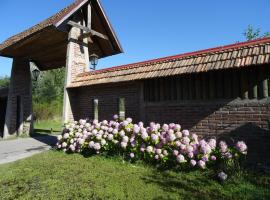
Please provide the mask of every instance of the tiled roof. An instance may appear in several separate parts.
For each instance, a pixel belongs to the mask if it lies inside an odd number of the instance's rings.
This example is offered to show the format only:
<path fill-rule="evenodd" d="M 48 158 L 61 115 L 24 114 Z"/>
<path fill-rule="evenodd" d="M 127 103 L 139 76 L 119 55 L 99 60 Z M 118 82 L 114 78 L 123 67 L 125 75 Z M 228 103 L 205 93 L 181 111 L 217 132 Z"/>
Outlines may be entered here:
<path fill-rule="evenodd" d="M 76 87 L 100 84 L 119 82 L 161 77 L 191 73 L 206 72 L 212 70 L 235 68 L 243 67 L 253 65 L 270 64 L 270 37 L 266 38 L 260 39 L 228 45 L 204 50 L 187 53 L 141 62 L 94 71 L 79 74 L 74 82 L 68 87 Z"/>
<path fill-rule="evenodd" d="M 36 25 L 22 32 L 11 37 L 6 40 L 1 44 L 0 45 L 0 51 L 22 40 L 29 37 L 38 32 L 50 26 L 56 25 L 56 24 L 70 12 L 75 8 L 81 4 L 84 0 L 76 0 L 75 2 L 63 9 L 54 15 Z"/>

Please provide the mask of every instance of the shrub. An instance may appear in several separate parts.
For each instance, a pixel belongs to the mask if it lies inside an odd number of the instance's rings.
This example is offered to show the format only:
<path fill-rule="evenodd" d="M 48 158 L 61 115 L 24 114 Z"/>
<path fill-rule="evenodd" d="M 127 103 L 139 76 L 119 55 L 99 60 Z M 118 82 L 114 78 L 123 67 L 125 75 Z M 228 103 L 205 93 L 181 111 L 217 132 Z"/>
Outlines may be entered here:
<path fill-rule="evenodd" d="M 219 173 L 218 177 L 222 180 L 226 180 L 227 176 L 222 170 L 226 170 L 232 163 L 236 164 L 243 157 L 247 154 L 247 146 L 243 141 L 237 142 L 235 147 L 230 147 L 222 140 L 218 145 L 216 139 L 207 140 L 199 138 L 196 134 L 192 134 L 187 130 L 181 130 L 181 125 L 173 123 L 161 125 L 157 123 L 151 122 L 148 127 L 144 127 L 143 121 L 133 125 L 131 117 L 123 121 L 119 121 L 116 114 L 113 120 L 109 121 L 105 120 L 101 122 L 94 120 L 93 121 L 81 120 L 66 124 L 62 134 L 58 137 L 57 148 L 67 152 L 89 152 L 95 154 L 107 153 L 112 154 L 122 154 L 127 159 L 132 161 L 141 160 L 148 162 L 181 169 L 194 168 L 204 169 L 208 167 L 218 167 Z"/>

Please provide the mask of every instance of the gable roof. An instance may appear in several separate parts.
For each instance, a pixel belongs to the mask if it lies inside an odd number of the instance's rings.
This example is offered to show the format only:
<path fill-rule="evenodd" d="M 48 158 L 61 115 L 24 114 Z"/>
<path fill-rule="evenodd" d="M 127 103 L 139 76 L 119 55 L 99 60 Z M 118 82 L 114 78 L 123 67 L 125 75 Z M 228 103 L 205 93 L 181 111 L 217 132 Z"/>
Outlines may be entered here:
<path fill-rule="evenodd" d="M 31 56 L 39 51 L 41 52 L 45 49 L 51 48 L 57 46 L 55 45 L 61 46 L 61 50 L 62 54 L 58 56 L 56 64 L 65 64 L 65 59 L 67 40 L 68 30 L 63 30 L 61 26 L 69 17 L 84 6 L 90 1 L 92 6 L 93 18 L 94 27 L 101 30 L 96 30 L 109 36 L 109 40 L 105 45 L 104 41 L 100 42 L 99 39 L 95 38 L 95 43 L 99 43 L 98 46 L 94 46 L 92 51 L 99 51 L 95 53 L 101 57 L 104 57 L 123 52 L 122 48 L 110 23 L 99 1 L 100 0 L 76 0 L 75 2 L 68 6 L 49 18 L 34 26 L 5 40 L 0 46 L 0 56 L 11 57 L 20 57 L 27 58 L 32 60 L 37 59 L 37 63 L 39 59 Z M 46 64 L 46 62 L 41 59 L 40 64 L 42 68 L 42 64 Z M 62 62 L 58 61 L 62 56 Z M 41 39 L 47 42 L 42 43 Z M 54 49 L 51 51 L 47 50 L 48 52 L 52 52 L 53 50 L 58 51 Z M 107 48 L 106 52 L 103 50 Z M 103 45 L 101 49 L 100 45 Z"/>
<path fill-rule="evenodd" d="M 130 64 L 110 68 L 79 74 L 74 82 L 68 87 L 76 87 L 100 84 L 104 84 L 118 82 L 130 81 L 153 78 L 184 74 L 189 73 L 194 73 L 205 72 L 214 70 L 245 67 L 255 65 L 270 64 L 270 37 L 265 38 L 223 46 L 187 53 L 166 57 L 146 61 Z"/>

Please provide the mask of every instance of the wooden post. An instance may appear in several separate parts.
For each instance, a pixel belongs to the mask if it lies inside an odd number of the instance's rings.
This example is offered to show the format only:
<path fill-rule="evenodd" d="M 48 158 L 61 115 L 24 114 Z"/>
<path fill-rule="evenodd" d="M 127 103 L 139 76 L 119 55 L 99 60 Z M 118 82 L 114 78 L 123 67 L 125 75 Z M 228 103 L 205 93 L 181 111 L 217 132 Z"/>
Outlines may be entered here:
<path fill-rule="evenodd" d="M 195 85 L 196 83 L 195 88 L 195 98 L 196 100 L 201 99 L 201 94 L 200 96 L 201 92 L 201 87 L 200 74 L 196 74 L 195 79 Z"/>
<path fill-rule="evenodd" d="M 93 99 L 93 115 L 95 120 L 98 120 L 98 99 Z"/>
<path fill-rule="evenodd" d="M 209 97 L 210 99 L 214 99 L 215 97 L 215 85 L 214 72 L 209 72 Z"/>
<path fill-rule="evenodd" d="M 177 85 L 176 78 L 175 77 L 171 77 L 170 80 L 171 80 L 170 85 L 170 91 L 171 95 L 169 96 L 171 96 L 171 100 L 176 100 L 176 83 Z"/>
<path fill-rule="evenodd" d="M 182 78 L 182 82 L 183 94 L 183 100 L 187 100 L 188 98 L 188 93 L 187 95 L 188 91 L 188 83 L 187 85 L 188 81 L 188 78 L 185 74 Z"/>
<path fill-rule="evenodd" d="M 204 73 L 203 75 L 202 73 L 202 87 L 203 85 L 202 92 L 202 96 L 203 100 L 206 100 L 208 97 L 208 86 L 207 79 L 208 81 L 207 77 L 208 79 L 208 74 Z"/>
<path fill-rule="evenodd" d="M 252 81 L 252 98 L 257 99 L 258 97 L 258 85 L 257 85 L 258 83 L 257 74 L 258 76 L 257 71 L 258 70 L 251 70 L 250 73 L 250 78 Z"/>
<path fill-rule="evenodd" d="M 182 98 L 182 84 L 181 83 L 182 77 L 178 76 L 176 80 L 176 89 L 177 101 L 181 100 Z"/>
<path fill-rule="evenodd" d="M 247 75 L 246 71 L 242 70 L 241 71 L 241 97 L 244 99 L 248 99 L 248 84 Z"/>
<path fill-rule="evenodd" d="M 120 121 L 126 120 L 125 119 L 125 98 L 119 98 L 118 107 L 119 113 L 119 117 Z"/>
<path fill-rule="evenodd" d="M 223 87 L 224 89 L 223 84 L 224 86 L 223 81 L 223 73 L 222 71 L 218 71 L 217 73 L 217 77 L 216 81 L 217 79 L 216 85 L 217 83 L 217 96 L 219 99 L 223 98 Z"/>
<path fill-rule="evenodd" d="M 263 98 L 267 98 L 269 96 L 268 93 L 268 81 L 267 74 L 266 70 L 262 69 L 260 69 L 260 78 L 262 90 L 262 96 Z"/>
<path fill-rule="evenodd" d="M 224 71 L 224 86 L 225 94 L 225 98 L 231 98 L 231 73 L 230 71 L 226 71 L 225 73 Z"/>
<path fill-rule="evenodd" d="M 188 86 L 186 87 L 188 87 L 187 92 L 187 99 L 188 99 L 192 100 L 194 95 L 193 96 L 194 91 L 193 93 L 194 85 L 194 81 L 193 83 L 194 79 L 194 76 L 192 75 L 188 75 L 187 78 L 187 82 Z"/>
<path fill-rule="evenodd" d="M 158 79 L 155 79 L 154 82 L 155 87 L 154 92 L 155 90 L 155 96 L 154 101 L 158 102 L 160 98 L 159 97 L 159 83 Z"/>
<path fill-rule="evenodd" d="M 164 79 L 162 78 L 161 77 L 159 81 L 160 83 L 160 101 L 164 101 Z"/>
<path fill-rule="evenodd" d="M 239 91 L 240 86 L 239 81 L 239 72 L 238 70 L 234 70 L 232 73 L 233 83 L 233 88 L 232 86 L 233 92 L 233 98 L 235 98 L 239 97 L 239 93 L 240 89 Z"/>

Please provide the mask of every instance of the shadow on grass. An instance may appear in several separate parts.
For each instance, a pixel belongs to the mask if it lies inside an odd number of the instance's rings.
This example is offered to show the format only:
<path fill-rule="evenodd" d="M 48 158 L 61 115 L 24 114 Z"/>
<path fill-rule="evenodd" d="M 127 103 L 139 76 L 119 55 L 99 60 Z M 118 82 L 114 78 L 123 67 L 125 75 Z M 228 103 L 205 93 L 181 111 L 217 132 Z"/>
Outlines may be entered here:
<path fill-rule="evenodd" d="M 177 176 L 169 171 L 168 172 L 164 172 L 154 173 L 150 175 L 142 177 L 141 179 L 147 184 L 153 183 L 158 185 L 163 189 L 161 190 L 168 191 L 173 193 L 177 193 L 182 196 L 181 197 L 189 199 L 197 198 L 202 199 L 218 199 L 220 196 L 220 192 L 217 190 L 214 192 L 208 189 L 208 192 L 203 192 L 203 188 L 207 188 L 209 185 L 213 185 L 213 178 L 211 173 L 207 172 L 203 173 L 204 174 L 200 176 L 199 177 L 198 172 L 193 171 L 187 172 L 178 172 L 180 176 Z"/>

